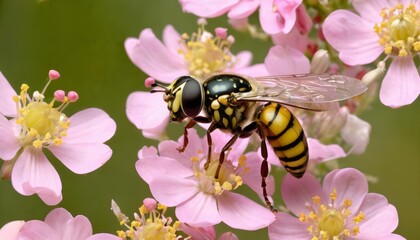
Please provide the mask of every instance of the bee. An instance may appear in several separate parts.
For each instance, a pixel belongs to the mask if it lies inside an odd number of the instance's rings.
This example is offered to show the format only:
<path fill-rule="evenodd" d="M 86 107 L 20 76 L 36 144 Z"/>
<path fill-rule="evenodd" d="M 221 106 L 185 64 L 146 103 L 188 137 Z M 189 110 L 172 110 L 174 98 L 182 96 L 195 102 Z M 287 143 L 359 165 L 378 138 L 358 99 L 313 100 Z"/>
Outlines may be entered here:
<path fill-rule="evenodd" d="M 295 177 L 299 178 L 304 175 L 309 157 L 308 146 L 305 134 L 299 121 L 286 106 L 315 111 L 325 111 L 337 106 L 337 102 L 356 96 L 367 90 L 366 86 L 356 79 L 341 75 L 322 74 L 314 75 L 308 74 L 300 75 L 251 77 L 234 74 L 224 73 L 213 75 L 201 81 L 189 76 L 183 76 L 176 79 L 168 86 L 155 82 L 150 86 L 162 88 L 155 88 L 150 92 L 164 92 L 164 100 L 167 104 L 171 121 L 179 122 L 188 121 L 184 128 L 184 143 L 178 150 L 183 152 L 188 144 L 187 129 L 191 128 L 197 123 L 210 123 L 206 133 L 209 148 L 206 162 L 203 168 L 207 169 L 210 163 L 212 141 L 211 132 L 217 129 L 231 133 L 232 137 L 221 150 L 218 166 L 215 175 L 216 180 L 225 157 L 225 152 L 229 150 L 238 138 L 248 138 L 256 131 L 261 140 L 261 153 L 263 160 L 261 166 L 261 172 L 263 196 L 268 207 L 274 212 L 275 210 L 267 195 L 266 186 L 266 178 L 268 177 L 267 142 L 271 145 L 284 168 Z"/>

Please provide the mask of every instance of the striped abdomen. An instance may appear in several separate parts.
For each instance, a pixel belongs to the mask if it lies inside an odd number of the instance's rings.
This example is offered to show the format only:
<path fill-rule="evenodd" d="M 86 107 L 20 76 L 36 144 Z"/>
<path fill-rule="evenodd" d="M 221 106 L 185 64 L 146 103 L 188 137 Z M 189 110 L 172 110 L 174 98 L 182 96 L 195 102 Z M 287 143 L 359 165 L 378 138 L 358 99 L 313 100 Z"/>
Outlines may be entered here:
<path fill-rule="evenodd" d="M 258 119 L 264 128 L 267 139 L 273 148 L 277 156 L 286 170 L 294 176 L 299 178 L 302 177 L 306 169 L 309 156 L 308 155 L 308 147 L 305 135 L 301 125 L 295 116 L 286 108 L 277 103 L 269 103 L 259 112 Z"/>

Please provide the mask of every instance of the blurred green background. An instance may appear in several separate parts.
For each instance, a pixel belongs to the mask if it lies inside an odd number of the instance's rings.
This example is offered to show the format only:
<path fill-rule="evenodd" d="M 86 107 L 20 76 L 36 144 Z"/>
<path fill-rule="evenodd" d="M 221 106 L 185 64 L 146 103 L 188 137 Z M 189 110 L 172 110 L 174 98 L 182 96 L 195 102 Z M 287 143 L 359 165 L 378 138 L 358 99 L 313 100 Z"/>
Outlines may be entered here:
<path fill-rule="evenodd" d="M 117 123 L 117 134 L 108 142 L 114 151 L 113 156 L 108 163 L 93 173 L 82 175 L 73 174 L 57 160 L 51 157 L 51 161 L 61 176 L 64 200 L 56 207 L 64 207 L 74 215 L 83 214 L 91 220 L 95 232 L 114 232 L 121 228 L 110 210 L 111 199 L 115 199 L 125 214 L 132 216 L 143 199 L 150 196 L 149 189 L 137 174 L 134 167 L 138 150 L 145 145 L 157 145 L 156 141 L 146 140 L 141 134 L 127 119 L 125 112 L 125 100 L 131 92 L 144 89 L 143 80 L 146 76 L 128 60 L 123 46 L 124 40 L 128 37 L 137 37 L 142 29 L 151 27 L 159 38 L 166 24 L 172 24 L 180 32 L 192 32 L 196 30 L 196 17 L 183 13 L 177 1 L 159 0 L 152 1 L 134 0 L 0 0 L 0 69 L 6 77 L 16 89 L 24 82 L 29 83 L 32 89 L 42 89 L 46 81 L 48 69 L 57 69 L 61 74 L 61 79 L 53 83 L 49 90 L 50 95 L 56 89 L 77 90 L 81 100 L 67 108 L 66 114 L 70 115 L 86 107 L 98 107 L 107 111 Z M 420 209 L 417 205 L 420 201 L 420 125 L 420 100 L 410 106 L 394 110 L 375 102 L 371 110 L 361 117 L 372 124 L 371 142 L 365 154 L 341 160 L 342 165 L 354 167 L 368 174 L 379 177 L 378 184 L 370 184 L 370 191 L 383 194 L 398 208 L 400 223 L 396 232 L 411 240 L 419 237 L 417 220 L 420 215 Z M 0 185 L 0 226 L 12 220 L 44 219 L 47 213 L 55 207 L 46 206 L 36 195 L 28 197 L 22 196 L 13 189 L 10 181 L 1 180 Z M 271 43 L 250 39 L 247 35 L 230 32 L 235 34 L 237 40 L 232 51 L 235 53 L 241 50 L 252 49 L 254 56 L 254 62 L 262 62 Z M 257 232 L 233 231 L 242 239 L 267 239 L 266 230 Z M 209 21 L 210 27 L 227 26 L 225 18 Z M 178 133 L 181 125 L 171 126 Z M 227 229 L 218 229 L 219 234 Z"/>

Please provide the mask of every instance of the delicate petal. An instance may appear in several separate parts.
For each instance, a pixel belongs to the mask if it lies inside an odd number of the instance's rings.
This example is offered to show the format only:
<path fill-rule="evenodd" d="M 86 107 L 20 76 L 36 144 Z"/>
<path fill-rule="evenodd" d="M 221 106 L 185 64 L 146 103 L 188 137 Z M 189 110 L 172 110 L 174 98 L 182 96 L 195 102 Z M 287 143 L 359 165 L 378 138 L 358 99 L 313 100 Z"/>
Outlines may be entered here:
<path fill-rule="evenodd" d="M 353 6 L 357 11 L 360 15 L 361 17 L 370 22 L 375 23 L 379 23 L 383 20 L 382 19 L 381 15 L 379 14 L 382 10 L 384 8 L 395 7 L 397 3 L 396 1 L 372 0 L 353 0 L 351 1 Z"/>
<path fill-rule="evenodd" d="M 64 142 L 62 145 L 49 147 L 49 150 L 68 168 L 75 173 L 79 174 L 83 174 L 91 172 L 97 169 L 103 165 L 111 158 L 112 152 L 111 148 L 105 144 L 99 143 L 88 143 L 72 144 Z"/>
<path fill-rule="evenodd" d="M 305 33 L 301 33 L 298 29 L 297 27 L 294 27 L 288 34 L 280 33 L 272 35 L 272 38 L 273 42 L 277 45 L 287 45 L 302 52 L 302 53 L 306 51 L 309 41 L 308 35 Z"/>
<path fill-rule="evenodd" d="M 359 118 L 355 115 L 349 114 L 345 125 L 341 131 L 341 136 L 345 142 L 352 146 L 348 153 L 359 154 L 364 153 L 366 149 L 370 139 L 371 127 L 369 123 Z"/>
<path fill-rule="evenodd" d="M 213 146 L 212 151 L 217 153 L 221 152 L 223 148 L 229 141 L 233 136 L 232 134 L 228 134 L 220 130 L 216 130 L 211 134 L 213 141 Z M 238 138 L 235 142 L 231 147 L 230 150 L 227 155 L 227 159 L 231 160 L 232 161 L 239 159 L 239 158 L 244 152 L 247 147 L 249 142 L 249 138 Z"/>
<path fill-rule="evenodd" d="M 180 0 L 180 3 L 184 12 L 191 13 L 200 17 L 209 18 L 217 17 L 222 15 L 229 11 L 233 6 L 239 2 L 239 0 L 199 0 L 201 1 L 193 0 Z"/>
<path fill-rule="evenodd" d="M 344 157 L 347 155 L 344 151 L 339 145 L 335 144 L 325 145 L 321 143 L 316 139 L 310 138 L 308 138 L 308 146 L 310 154 L 310 159 L 309 161 L 313 163 L 318 163 L 323 161 L 327 161 L 335 159 Z"/>
<path fill-rule="evenodd" d="M 82 240 L 86 239 L 91 236 L 92 236 L 92 227 L 90 222 L 85 216 L 79 215 L 69 221 L 63 226 L 60 227 L 64 230 L 62 233 L 62 240 L 73 240 L 78 239 Z"/>
<path fill-rule="evenodd" d="M 234 233 L 230 232 L 225 232 L 227 233 L 223 233 L 218 239 L 219 240 L 239 240 L 239 239 Z"/>
<path fill-rule="evenodd" d="M 41 221 L 37 220 L 32 220 L 27 222 L 22 226 L 22 227 L 18 235 L 18 239 L 21 240 L 54 240 L 61 239 L 61 237 L 52 227 L 45 223 Z"/>
<path fill-rule="evenodd" d="M 249 51 L 241 51 L 234 57 L 236 58 L 235 61 L 234 69 L 238 69 L 238 70 L 242 68 L 247 67 L 251 64 L 252 60 L 252 53 Z"/>
<path fill-rule="evenodd" d="M 117 236 L 111 234 L 105 233 L 99 233 L 101 234 L 96 234 L 86 239 L 89 240 L 120 240 L 122 239 Z"/>
<path fill-rule="evenodd" d="M 221 218 L 224 223 L 233 228 L 247 230 L 255 230 L 260 229 L 266 227 L 274 221 L 275 217 L 273 213 L 265 207 L 262 206 L 256 203 L 242 195 L 231 192 L 225 191 L 222 195 L 218 197 L 218 206 Z"/>
<path fill-rule="evenodd" d="M 268 228 L 269 240 L 281 240 L 285 239 L 302 240 L 306 240 L 311 239 L 306 230 L 307 225 L 301 222 L 295 217 L 290 216 L 290 215 L 285 213 L 279 212 L 276 216 L 276 221 L 271 224 Z"/>
<path fill-rule="evenodd" d="M 306 203 L 311 201 L 312 197 L 317 196 L 321 197 L 321 199 L 325 199 L 325 196 L 322 190 L 321 184 L 319 182 L 314 176 L 307 172 L 302 178 L 296 178 L 289 174 L 286 175 L 283 180 L 281 190 L 283 199 L 287 208 L 298 217 L 300 213 L 308 213 L 309 211 L 305 206 Z"/>
<path fill-rule="evenodd" d="M 229 11 L 228 16 L 230 18 L 238 19 L 239 18 L 244 18 L 248 17 L 253 13 L 254 13 L 259 6 L 260 4 L 260 0 L 250 0 L 248 1 L 240 1 L 239 3 L 232 7 L 233 8 Z"/>
<path fill-rule="evenodd" d="M 0 124 L 0 159 L 7 160 L 5 161 L 12 159 L 16 154 L 21 147 L 19 139 L 15 136 L 12 129 L 1 126 L 1 122 Z M 0 114 L 0 119 L 5 117 L 1 116 Z"/>
<path fill-rule="evenodd" d="M 176 31 L 172 25 L 167 25 L 164 29 L 163 34 L 163 38 L 162 36 L 163 42 L 168 49 L 169 50 L 175 54 L 179 54 L 178 51 L 185 48 L 185 45 L 181 44 L 180 38 L 181 40 L 181 35 Z"/>
<path fill-rule="evenodd" d="M 380 91 L 380 99 L 383 104 L 393 108 L 397 108 L 406 105 L 410 104 L 415 101 L 420 93 L 420 77 L 416 66 L 412 58 L 413 57 L 397 57 L 393 59 L 389 69 L 382 83 Z"/>
<path fill-rule="evenodd" d="M 194 180 L 185 179 L 181 179 L 177 177 L 167 176 L 161 177 L 153 178 L 149 185 L 152 194 L 155 199 L 159 202 L 169 207 L 176 206 L 188 200 L 192 197 L 197 194 L 198 189 L 197 186 L 197 182 Z"/>
<path fill-rule="evenodd" d="M 163 100 L 163 97 L 161 93 L 157 93 L 143 92 L 137 91 L 139 92 L 134 92 L 129 95 L 126 104 L 126 113 L 128 118 L 137 128 L 142 130 L 147 129 L 154 129 L 158 127 L 161 127 L 169 122 L 169 115 L 166 104 Z"/>
<path fill-rule="evenodd" d="M 405 240 L 407 239 L 399 235 L 395 234 L 391 234 L 385 237 L 381 238 L 381 240 Z"/>
<path fill-rule="evenodd" d="M 67 223 L 73 219 L 73 217 L 66 209 L 62 208 L 56 208 L 49 212 L 44 221 L 47 224 L 57 231 L 57 233 L 61 236 L 63 235 L 63 228 Z"/>
<path fill-rule="evenodd" d="M 177 178 L 184 178 L 188 177 L 193 176 L 193 172 L 191 168 L 187 168 L 178 162 L 177 159 L 169 158 L 167 157 L 151 156 L 149 157 L 145 157 L 137 161 L 135 165 L 137 171 L 140 176 L 145 182 L 150 183 L 153 179 L 157 177 L 171 175 Z"/>
<path fill-rule="evenodd" d="M 348 209 L 353 213 L 355 213 L 361 204 L 364 198 L 368 191 L 368 186 L 367 181 L 364 175 L 359 171 L 350 167 L 345 169 L 337 170 L 332 171 L 325 177 L 323 185 L 323 190 L 325 194 L 331 194 L 335 188 L 337 195 L 335 202 L 338 206 L 342 204 L 345 199 L 351 200 L 352 204 Z"/>
<path fill-rule="evenodd" d="M 296 10 L 300 4 L 301 4 L 302 0 L 280 1 L 275 3 L 274 0 L 261 0 L 261 4 L 260 8 L 259 17 L 261 25 L 264 31 L 269 34 L 276 34 L 281 32 L 284 33 L 289 33 L 295 24 L 296 20 Z M 272 11 L 276 3 L 276 11 Z"/>
<path fill-rule="evenodd" d="M 97 108 L 89 108 L 76 113 L 70 117 L 70 121 L 71 125 L 67 131 L 67 136 L 63 138 L 63 141 L 69 143 L 102 143 L 108 140 L 115 134 L 116 128 L 116 124 L 114 120 L 110 118 L 108 114 L 102 110 Z"/>
<path fill-rule="evenodd" d="M 23 195 L 31 195 L 36 193 L 47 205 L 54 205 L 59 203 L 62 199 L 61 191 L 62 189 L 60 178 L 58 174 L 46 157 L 40 150 L 30 147 L 26 147 L 16 162 L 12 174 L 12 184 L 16 191 Z"/>
<path fill-rule="evenodd" d="M 17 237 L 20 230 L 25 223 L 25 221 L 13 221 L 4 225 L 0 230 L 0 240 L 18 240 Z"/>
<path fill-rule="evenodd" d="M 162 42 L 159 41 L 154 34 L 151 29 L 144 29 L 141 33 L 139 39 L 129 38 L 125 41 L 125 49 L 131 61 L 143 71 L 149 75 L 159 80 L 169 83 L 180 76 L 187 75 L 188 73 L 186 69 L 185 63 L 182 58 L 165 47 Z"/>
<path fill-rule="evenodd" d="M 380 237 L 384 237 L 390 234 L 397 228 L 398 224 L 398 214 L 396 208 L 392 205 L 388 204 L 387 199 L 382 195 L 374 193 L 368 193 L 362 203 L 359 209 L 355 214 L 357 215 L 360 211 L 364 213 L 365 218 L 360 224 L 360 233 L 356 236 L 361 239 L 379 239 Z"/>
<path fill-rule="evenodd" d="M 310 61 L 306 58 L 304 54 L 297 50 L 288 46 L 278 45 L 271 48 L 265 60 L 265 65 L 269 73 L 273 75 L 281 75 L 302 74 L 309 73 L 310 69 Z"/>
<path fill-rule="evenodd" d="M 215 225 L 221 222 L 221 218 L 217 206 L 216 199 L 212 195 L 201 192 L 196 192 L 198 193 L 191 198 L 176 207 L 176 216 L 180 221 L 196 227 L 206 227 L 210 226 Z M 177 189 L 173 191 L 178 191 Z"/>
<path fill-rule="evenodd" d="M 183 232 L 184 232 L 194 240 L 214 240 L 215 238 L 215 231 L 213 226 L 207 227 L 193 227 L 183 223 L 181 223 L 181 228 Z"/>
<path fill-rule="evenodd" d="M 248 76 L 264 76 L 269 75 L 269 74 L 264 64 L 256 64 L 245 68 L 243 68 L 240 70 L 241 74 Z"/>
<path fill-rule="evenodd" d="M 379 43 L 379 38 L 373 30 L 373 23 L 370 23 L 363 19 L 359 16 L 347 10 L 337 10 L 330 14 L 326 19 L 323 25 L 323 32 L 326 39 L 336 50 L 340 52 L 339 55 L 340 59 L 345 63 L 349 65 L 358 65 L 367 64 L 372 62 L 379 57 L 379 56 L 383 51 L 383 47 Z"/>
<path fill-rule="evenodd" d="M 16 92 L 14 90 L 10 84 L 6 79 L 2 73 L 0 71 L 0 114 L 1 114 L 8 117 L 15 117 L 17 113 L 16 110 L 16 104 L 13 100 L 13 96 L 17 96 Z"/>

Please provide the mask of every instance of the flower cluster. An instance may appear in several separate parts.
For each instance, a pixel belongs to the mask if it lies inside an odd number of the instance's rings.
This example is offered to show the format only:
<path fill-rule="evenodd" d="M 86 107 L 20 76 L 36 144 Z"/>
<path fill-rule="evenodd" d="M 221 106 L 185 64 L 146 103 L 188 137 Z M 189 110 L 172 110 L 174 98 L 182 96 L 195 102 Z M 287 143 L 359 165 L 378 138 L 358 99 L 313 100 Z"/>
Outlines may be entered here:
<path fill-rule="evenodd" d="M 382 195 L 368 192 L 368 178 L 359 170 L 352 168 L 341 169 L 337 159 L 353 154 L 363 154 L 368 146 L 372 126 L 358 116 L 376 99 L 376 87 L 380 85 L 379 99 L 386 107 L 397 108 L 413 103 L 420 93 L 420 78 L 415 58 L 420 51 L 420 6 L 418 2 L 391 0 L 342 1 L 262 0 L 179 0 L 182 10 L 197 16 L 198 31 L 191 33 L 178 33 L 172 25 L 166 26 L 160 41 L 149 27 L 141 31 L 138 38 L 129 38 L 123 43 L 129 59 L 148 76 L 144 85 L 151 91 L 136 91 L 127 96 L 126 115 L 145 137 L 160 142 L 155 146 L 144 146 L 138 151 L 137 160 L 133 166 L 142 180 L 148 184 L 153 198 L 146 198 L 131 222 L 112 199 L 111 208 L 124 230 L 92 235 L 92 227 L 88 219 L 81 215 L 74 217 L 62 207 L 51 211 L 44 221 L 12 221 L 0 229 L 0 239 L 77 239 L 100 240 L 128 239 L 132 240 L 155 239 L 171 240 L 182 239 L 239 239 L 230 231 L 216 238 L 215 226 L 222 223 L 233 229 L 249 231 L 267 229 L 269 239 L 335 240 L 354 239 L 405 239 L 393 233 L 398 225 L 397 209 Z M 28 84 L 22 84 L 17 94 L 0 72 L 0 177 L 10 180 L 15 190 L 24 196 L 36 194 L 48 205 L 56 205 L 63 199 L 60 176 L 44 153 L 48 150 L 73 173 L 84 174 L 96 170 L 110 159 L 113 151 L 105 144 L 116 132 L 116 124 L 102 109 L 88 108 L 68 117 L 63 111 L 80 98 L 75 91 L 56 90 L 48 102 L 46 93 L 50 84 L 61 77 L 57 71 L 51 70 L 44 90 L 30 93 Z M 209 19 L 226 15 L 233 29 L 246 32 L 260 41 L 271 39 L 273 43 L 263 62 L 252 64 L 252 51 L 233 52 L 232 45 L 239 40 L 229 33 L 225 26 L 209 30 Z M 166 129 L 170 121 L 178 121 L 184 128 L 183 135 L 174 141 Z M 253 26 L 248 19 L 258 11 L 259 24 Z M 173 207 L 175 218 L 168 217 L 167 207 Z M 280 195 L 285 205 L 279 204 Z"/>

